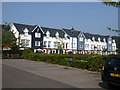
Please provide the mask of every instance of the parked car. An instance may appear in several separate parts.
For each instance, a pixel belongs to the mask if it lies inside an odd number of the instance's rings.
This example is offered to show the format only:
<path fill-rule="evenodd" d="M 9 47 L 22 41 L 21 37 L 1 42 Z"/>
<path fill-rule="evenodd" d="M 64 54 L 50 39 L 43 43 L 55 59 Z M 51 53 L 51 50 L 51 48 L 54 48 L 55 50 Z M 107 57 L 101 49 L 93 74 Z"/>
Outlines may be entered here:
<path fill-rule="evenodd" d="M 104 83 L 105 81 L 108 85 L 112 85 L 117 86 L 115 85 L 120 86 L 120 55 L 116 55 L 118 56 L 114 56 L 108 60 L 107 61 L 103 66 L 102 71 L 103 71 L 101 77 L 103 81 Z"/>

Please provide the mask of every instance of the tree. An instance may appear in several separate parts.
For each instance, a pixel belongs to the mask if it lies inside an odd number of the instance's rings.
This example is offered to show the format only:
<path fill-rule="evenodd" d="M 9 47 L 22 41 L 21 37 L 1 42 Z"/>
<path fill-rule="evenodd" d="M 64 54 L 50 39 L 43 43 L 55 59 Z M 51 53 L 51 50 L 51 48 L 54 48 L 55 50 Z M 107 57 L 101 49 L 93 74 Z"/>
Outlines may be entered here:
<path fill-rule="evenodd" d="M 2 26 L 2 50 L 3 48 L 3 47 L 7 47 L 11 48 L 11 53 L 15 54 L 18 53 L 19 53 L 20 47 L 23 48 L 27 46 L 28 45 L 30 45 L 24 42 L 20 42 L 20 37 L 18 38 L 16 38 L 14 34 L 16 34 L 12 32 L 14 31 L 10 31 L 10 24 L 6 23 L 5 22 Z M 17 40 L 19 41 L 18 44 L 16 44 Z"/>
<path fill-rule="evenodd" d="M 11 26 L 7 23 L 6 23 L 2 25 L 2 48 L 5 47 L 10 47 L 14 46 L 17 39 L 15 37 L 13 33 L 14 32 L 9 31 L 10 27 Z"/>
<path fill-rule="evenodd" d="M 115 7 L 120 8 L 120 1 L 118 2 L 117 2 L 110 0 L 102 0 L 103 2 L 103 4 Z M 120 36 L 119 35 L 117 36 L 113 36 L 113 37 L 115 40 L 117 45 L 118 51 L 119 53 L 120 51 Z M 120 33 L 120 30 L 112 29 L 109 27 L 107 27 L 108 30 L 113 31 L 115 32 Z"/>
<path fill-rule="evenodd" d="M 56 42 L 57 50 L 60 50 L 60 54 L 62 54 L 63 53 L 63 45 L 64 45 L 63 39 L 61 39 L 59 38 L 59 41 Z M 59 42 L 60 41 L 60 42 Z"/>
<path fill-rule="evenodd" d="M 100 0 L 103 1 L 103 4 L 110 6 L 116 7 L 120 7 L 120 1 L 118 2 L 117 2 L 110 0 Z"/>

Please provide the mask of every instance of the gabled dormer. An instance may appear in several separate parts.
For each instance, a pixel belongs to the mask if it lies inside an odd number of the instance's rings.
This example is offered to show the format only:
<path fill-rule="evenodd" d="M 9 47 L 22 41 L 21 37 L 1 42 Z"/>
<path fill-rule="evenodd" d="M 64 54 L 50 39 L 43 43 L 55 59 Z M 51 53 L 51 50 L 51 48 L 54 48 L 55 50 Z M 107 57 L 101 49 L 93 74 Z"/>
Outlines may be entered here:
<path fill-rule="evenodd" d="M 105 37 L 103 40 L 104 44 L 106 41 Z"/>
<path fill-rule="evenodd" d="M 50 37 L 50 32 L 48 30 L 46 33 L 46 37 Z"/>
<path fill-rule="evenodd" d="M 23 30 L 24 34 L 24 35 L 28 35 L 29 30 L 26 28 Z"/>
<path fill-rule="evenodd" d="M 64 37 L 66 39 L 68 39 L 68 36 L 65 32 Z"/>
<path fill-rule="evenodd" d="M 92 37 L 92 40 L 95 41 L 95 37 Z"/>
<path fill-rule="evenodd" d="M 57 39 L 58 37 L 59 39 L 59 33 L 57 31 L 55 35 Z"/>
<path fill-rule="evenodd" d="M 101 38 L 100 40 L 100 36 L 98 39 L 98 42 L 100 42 Z"/>

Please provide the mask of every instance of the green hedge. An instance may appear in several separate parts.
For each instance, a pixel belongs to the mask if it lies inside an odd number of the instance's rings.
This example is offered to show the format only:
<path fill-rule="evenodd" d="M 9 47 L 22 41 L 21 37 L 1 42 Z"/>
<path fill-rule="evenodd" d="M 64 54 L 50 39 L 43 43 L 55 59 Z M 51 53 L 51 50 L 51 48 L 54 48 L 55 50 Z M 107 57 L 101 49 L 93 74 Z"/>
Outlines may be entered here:
<path fill-rule="evenodd" d="M 62 65 L 67 66 L 76 67 L 74 68 L 88 69 L 86 70 L 101 72 L 102 67 L 106 61 L 107 60 L 111 57 L 114 55 L 104 56 L 106 55 L 94 55 L 96 54 L 90 55 L 81 55 L 77 54 L 72 57 L 71 53 L 70 55 L 68 54 L 63 55 L 62 53 L 62 55 L 54 54 L 47 54 L 43 53 L 45 54 L 34 53 L 30 50 L 27 50 L 23 52 L 23 55 L 24 59 L 32 60 L 36 61 L 40 61 L 49 63 Z M 73 60 L 70 64 L 69 60 L 71 58 L 73 58 Z M 84 57 L 84 61 L 83 59 Z"/>

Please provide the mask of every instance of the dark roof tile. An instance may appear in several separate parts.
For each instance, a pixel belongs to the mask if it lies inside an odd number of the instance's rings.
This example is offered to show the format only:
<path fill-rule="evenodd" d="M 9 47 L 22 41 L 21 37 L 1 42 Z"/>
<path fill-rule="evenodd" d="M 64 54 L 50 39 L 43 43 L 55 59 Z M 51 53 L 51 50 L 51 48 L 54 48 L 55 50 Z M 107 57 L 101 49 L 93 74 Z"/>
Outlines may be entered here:
<path fill-rule="evenodd" d="M 31 34 L 32 30 L 37 26 L 35 25 L 29 25 L 16 23 L 13 23 L 15 27 L 16 27 L 20 34 L 21 34 L 25 33 L 23 31 L 26 27 L 29 31 L 29 34 Z"/>
<path fill-rule="evenodd" d="M 41 27 L 44 32 L 46 33 L 48 30 L 50 33 L 51 38 L 52 37 L 57 37 L 54 35 L 58 32 L 59 33 L 59 37 L 64 38 L 65 33 L 60 29 L 51 28 L 45 27 Z"/>

